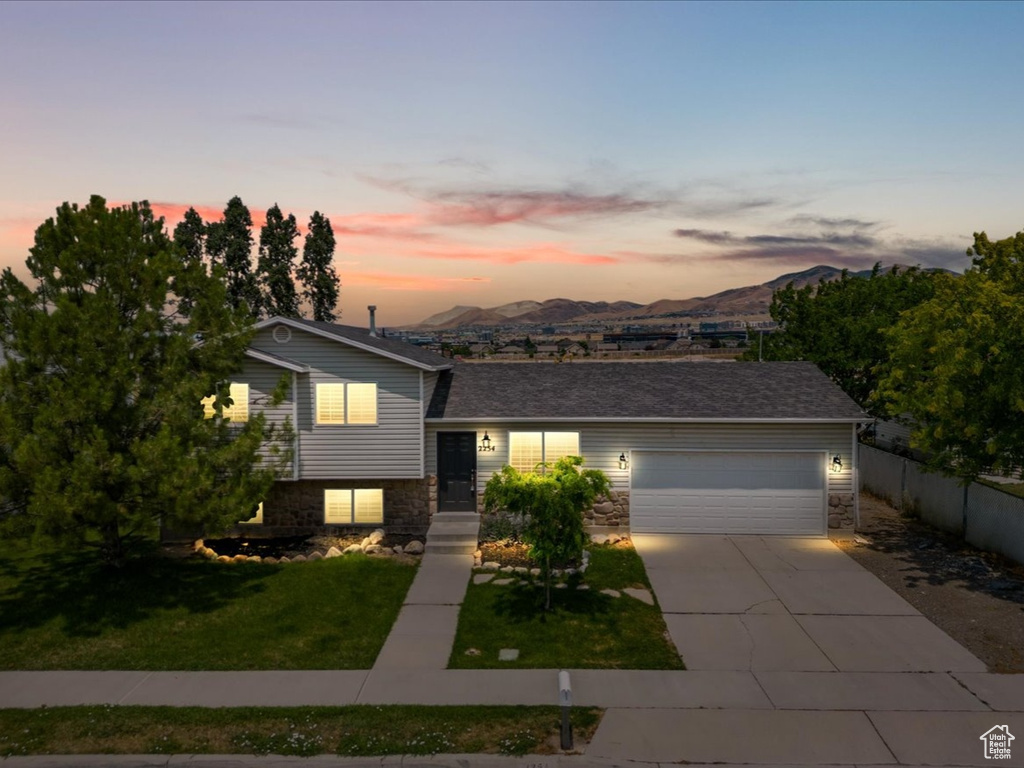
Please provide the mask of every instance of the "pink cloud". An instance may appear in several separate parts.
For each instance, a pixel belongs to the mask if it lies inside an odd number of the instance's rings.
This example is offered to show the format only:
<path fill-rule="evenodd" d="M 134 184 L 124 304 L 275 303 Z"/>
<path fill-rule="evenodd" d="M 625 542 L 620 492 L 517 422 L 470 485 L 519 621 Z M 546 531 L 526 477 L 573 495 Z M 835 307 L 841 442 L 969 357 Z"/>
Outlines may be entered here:
<path fill-rule="evenodd" d="M 459 286 L 490 283 L 490 278 L 482 277 L 466 277 L 448 278 L 410 274 L 384 273 L 345 273 L 342 278 L 344 286 L 370 286 L 384 290 L 405 291 L 447 291 Z"/>

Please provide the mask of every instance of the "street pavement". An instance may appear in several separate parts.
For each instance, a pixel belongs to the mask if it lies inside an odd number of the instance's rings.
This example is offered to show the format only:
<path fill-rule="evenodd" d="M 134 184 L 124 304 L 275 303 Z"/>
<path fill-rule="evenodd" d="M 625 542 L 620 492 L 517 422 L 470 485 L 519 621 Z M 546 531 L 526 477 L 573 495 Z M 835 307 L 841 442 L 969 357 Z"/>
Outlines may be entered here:
<path fill-rule="evenodd" d="M 719 765 L 1024 766 L 1024 675 L 997 675 L 827 540 L 768 537 L 669 536 L 634 535 L 634 543 L 643 560 L 670 633 L 687 666 L 687 671 L 571 670 L 574 705 L 605 707 L 605 715 L 590 744 L 577 745 L 583 754 L 515 758 L 485 755 L 381 758 L 209 756 L 43 756 L 0 760 L 2 768 L 66 766 L 312 766 L 485 766 L 525 768 L 672 764 Z M 426 555 L 393 630 L 372 670 L 265 672 L 0 672 L 0 707 L 32 707 L 83 704 L 237 706 L 384 704 L 557 704 L 557 670 L 446 670 L 461 603 L 473 568 L 471 555 Z M 987 758 L 985 734 L 998 725 L 1022 739 L 1007 758 Z"/>

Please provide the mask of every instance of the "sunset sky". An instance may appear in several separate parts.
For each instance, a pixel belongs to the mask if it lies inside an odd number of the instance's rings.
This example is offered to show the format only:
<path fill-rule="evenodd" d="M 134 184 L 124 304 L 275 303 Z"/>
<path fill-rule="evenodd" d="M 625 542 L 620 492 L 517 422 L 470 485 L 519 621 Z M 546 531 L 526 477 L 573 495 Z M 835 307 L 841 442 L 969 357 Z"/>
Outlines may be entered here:
<path fill-rule="evenodd" d="M 653 300 L 705 295 L 820 264 L 864 268 L 877 261 L 964 269 L 973 231 L 1001 239 L 1024 228 L 1024 3 L 312 3 L 0 3 L 0 263 L 21 275 L 34 230 L 63 200 L 85 202 L 93 192 L 116 202 L 148 199 L 173 227 L 188 205 L 215 219 L 229 198 L 239 194 L 258 220 L 274 202 L 304 223 L 315 209 L 330 217 L 336 233 L 343 323 L 365 324 L 366 304 L 376 304 L 382 326 L 414 322 L 457 304 L 487 307 L 521 299 Z"/>

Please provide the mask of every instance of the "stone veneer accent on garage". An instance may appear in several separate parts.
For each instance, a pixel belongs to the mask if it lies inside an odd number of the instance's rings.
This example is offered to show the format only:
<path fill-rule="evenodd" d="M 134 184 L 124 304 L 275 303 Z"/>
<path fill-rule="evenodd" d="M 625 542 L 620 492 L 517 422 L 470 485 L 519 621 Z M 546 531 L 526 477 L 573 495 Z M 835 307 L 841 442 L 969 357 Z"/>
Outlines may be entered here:
<path fill-rule="evenodd" d="M 854 494 L 845 493 L 843 494 L 829 494 L 828 525 L 829 529 L 852 529 L 855 525 L 854 515 L 855 511 Z"/>
<path fill-rule="evenodd" d="M 248 535 L 301 535 L 313 532 L 335 534 L 365 532 L 381 527 L 392 534 L 424 535 L 437 508 L 437 477 L 432 475 L 422 479 L 396 480 L 308 480 L 276 483 L 264 503 L 263 525 L 241 526 Z M 328 489 L 351 489 L 356 488 L 383 488 L 384 514 L 383 523 L 344 526 L 324 524 L 324 491 Z"/>

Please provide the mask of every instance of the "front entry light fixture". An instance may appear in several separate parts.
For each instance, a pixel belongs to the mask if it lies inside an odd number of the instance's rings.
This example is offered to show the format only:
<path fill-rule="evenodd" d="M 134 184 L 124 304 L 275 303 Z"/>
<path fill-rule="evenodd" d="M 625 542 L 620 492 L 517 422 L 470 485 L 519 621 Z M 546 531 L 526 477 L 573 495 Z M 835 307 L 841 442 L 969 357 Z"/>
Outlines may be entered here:
<path fill-rule="evenodd" d="M 481 452 L 492 452 L 497 449 L 491 444 L 492 442 L 486 430 L 481 442 L 478 451 Z"/>

